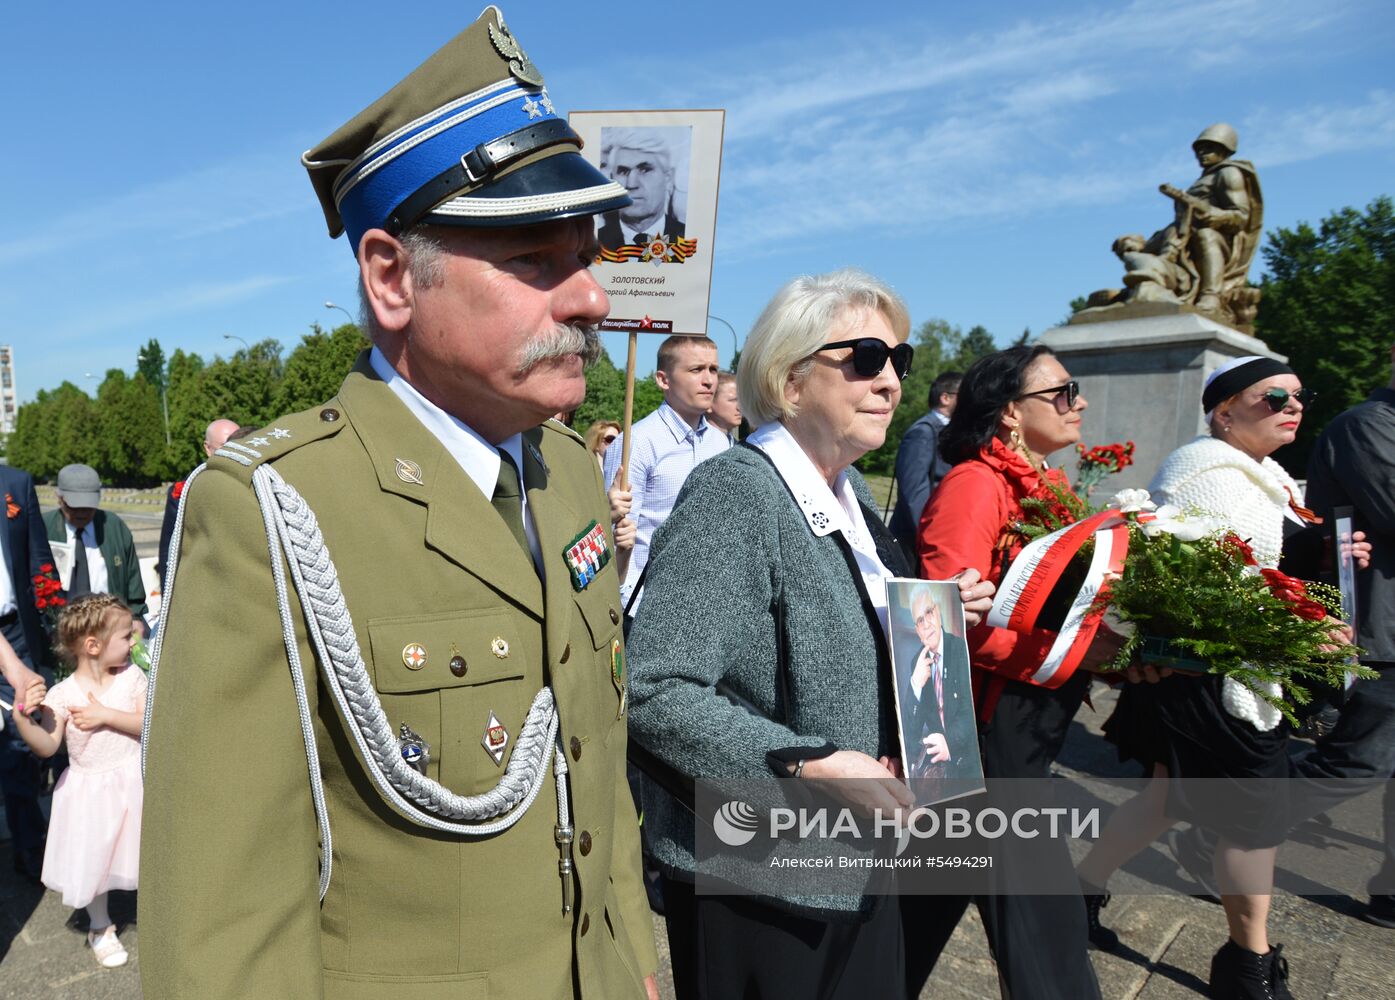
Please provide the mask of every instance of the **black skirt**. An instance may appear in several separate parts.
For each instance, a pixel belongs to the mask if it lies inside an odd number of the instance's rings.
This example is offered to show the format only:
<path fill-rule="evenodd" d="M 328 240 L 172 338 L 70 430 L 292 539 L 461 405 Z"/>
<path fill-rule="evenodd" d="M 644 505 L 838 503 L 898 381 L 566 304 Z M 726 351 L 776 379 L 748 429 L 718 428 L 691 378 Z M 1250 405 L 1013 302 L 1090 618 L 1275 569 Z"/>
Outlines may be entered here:
<path fill-rule="evenodd" d="M 1275 847 L 1285 839 L 1286 830 L 1289 725 L 1284 719 L 1272 730 L 1262 731 L 1226 712 L 1221 700 L 1222 678 L 1215 675 L 1172 675 L 1156 684 L 1126 684 L 1115 710 L 1103 728 L 1105 737 L 1117 747 L 1121 759 L 1139 760 L 1150 774 L 1155 764 L 1162 764 L 1168 771 L 1167 815 L 1214 831 L 1245 848 Z"/>

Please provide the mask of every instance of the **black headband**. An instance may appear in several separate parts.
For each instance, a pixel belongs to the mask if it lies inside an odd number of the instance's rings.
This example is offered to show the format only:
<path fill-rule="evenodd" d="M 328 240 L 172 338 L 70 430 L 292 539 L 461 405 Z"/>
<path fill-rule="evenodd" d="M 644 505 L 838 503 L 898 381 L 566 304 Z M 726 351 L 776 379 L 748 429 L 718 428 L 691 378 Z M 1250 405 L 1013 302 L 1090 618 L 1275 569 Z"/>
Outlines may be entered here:
<path fill-rule="evenodd" d="M 1258 381 L 1275 375 L 1296 374 L 1288 365 L 1271 358 L 1260 357 L 1227 371 L 1216 377 L 1205 387 L 1202 397 L 1202 410 L 1209 413 L 1220 403 Z"/>

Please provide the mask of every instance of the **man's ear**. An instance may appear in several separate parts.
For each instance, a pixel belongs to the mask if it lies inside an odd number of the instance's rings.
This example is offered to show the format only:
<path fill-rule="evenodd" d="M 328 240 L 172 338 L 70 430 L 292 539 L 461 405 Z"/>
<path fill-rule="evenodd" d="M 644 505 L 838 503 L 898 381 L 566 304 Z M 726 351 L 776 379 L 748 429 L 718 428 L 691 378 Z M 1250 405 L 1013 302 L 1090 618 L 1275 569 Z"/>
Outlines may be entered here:
<path fill-rule="evenodd" d="M 399 241 L 382 229 L 371 229 L 364 234 L 360 241 L 358 255 L 361 281 L 368 306 L 372 311 L 380 328 L 386 331 L 401 332 L 411 320 L 414 301 L 414 289 L 406 251 Z"/>
<path fill-rule="evenodd" d="M 653 376 L 656 383 L 661 390 L 666 393 L 671 385 L 671 381 L 667 372 L 660 368 L 656 368 Z"/>

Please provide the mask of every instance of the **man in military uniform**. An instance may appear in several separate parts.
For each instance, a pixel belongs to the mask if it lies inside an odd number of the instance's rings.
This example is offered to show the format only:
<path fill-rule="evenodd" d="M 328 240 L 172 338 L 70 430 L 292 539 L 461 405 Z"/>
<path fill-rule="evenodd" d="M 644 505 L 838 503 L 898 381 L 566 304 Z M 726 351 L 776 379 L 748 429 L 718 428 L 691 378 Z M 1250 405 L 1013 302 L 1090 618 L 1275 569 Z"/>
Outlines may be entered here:
<path fill-rule="evenodd" d="M 599 470 L 579 437 L 547 418 L 584 398 L 583 361 L 600 351 L 594 331 L 609 303 L 586 267 L 596 254 L 592 214 L 628 205 L 624 192 L 579 157 L 580 141 L 555 112 L 537 69 L 493 9 L 304 158 L 334 236 L 345 230 L 358 261 L 365 322 L 373 343 L 333 399 L 226 445 L 190 480 L 152 684 L 147 744 L 141 908 L 143 992 L 148 999 L 221 997 L 429 1000 L 653 997 L 657 959 L 640 871 L 638 824 L 625 779 L 626 707 L 618 589 Z"/>

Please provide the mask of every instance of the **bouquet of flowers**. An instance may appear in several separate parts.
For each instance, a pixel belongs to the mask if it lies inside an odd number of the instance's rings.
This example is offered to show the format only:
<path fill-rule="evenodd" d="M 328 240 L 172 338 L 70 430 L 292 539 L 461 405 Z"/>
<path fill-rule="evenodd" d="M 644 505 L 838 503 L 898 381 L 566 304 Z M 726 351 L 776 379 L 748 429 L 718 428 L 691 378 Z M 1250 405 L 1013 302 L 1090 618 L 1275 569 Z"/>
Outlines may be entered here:
<path fill-rule="evenodd" d="M 1077 493 L 1088 498 L 1096 487 L 1108 476 L 1119 472 L 1133 464 L 1133 457 L 1135 446 L 1131 440 L 1127 442 L 1096 446 L 1088 449 L 1082 444 L 1077 444 L 1079 477 L 1075 489 Z"/>
<path fill-rule="evenodd" d="M 66 603 L 66 598 L 62 596 L 63 588 L 54 564 L 46 561 L 39 566 L 39 572 L 33 576 L 32 581 L 35 597 L 35 606 L 40 612 L 47 630 L 52 633 L 56 626 L 58 617 Z"/>
<path fill-rule="evenodd" d="M 1138 661 L 1231 677 L 1296 723 L 1294 707 L 1309 703 L 1313 687 L 1344 685 L 1348 672 L 1370 673 L 1354 664 L 1355 647 L 1333 644 L 1331 633 L 1340 621 L 1341 599 L 1334 587 L 1297 580 L 1273 569 L 1260 569 L 1247 542 L 1229 531 L 1219 519 L 1155 504 L 1146 490 L 1124 490 L 1114 496 L 1102 512 L 1091 512 L 1079 498 L 1058 494 L 1057 503 L 1027 502 L 1025 533 L 1042 537 L 1088 517 L 1103 518 L 1100 531 L 1127 532 L 1126 554 L 1116 560 L 1117 571 L 1098 585 L 1089 610 L 1126 639 L 1110 667 L 1121 670 Z M 1072 557 L 1090 562 L 1097 539 L 1091 536 Z"/>

